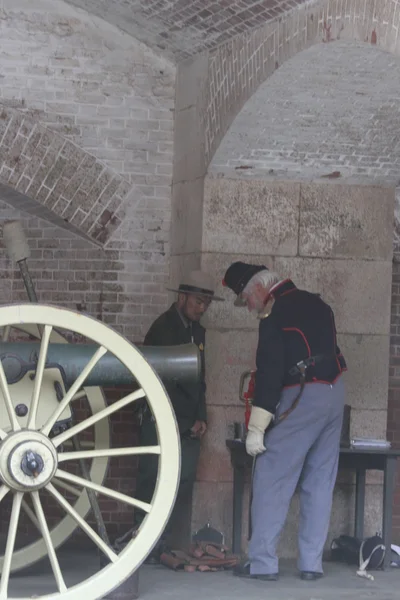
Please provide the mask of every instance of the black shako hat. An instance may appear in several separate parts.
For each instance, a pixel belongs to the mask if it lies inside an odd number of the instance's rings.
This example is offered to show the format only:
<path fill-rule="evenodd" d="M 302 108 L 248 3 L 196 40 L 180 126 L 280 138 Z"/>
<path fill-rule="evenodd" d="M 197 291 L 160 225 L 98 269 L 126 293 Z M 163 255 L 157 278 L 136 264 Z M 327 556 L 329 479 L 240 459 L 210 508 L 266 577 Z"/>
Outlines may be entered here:
<path fill-rule="evenodd" d="M 256 273 L 269 269 L 264 265 L 258 265 L 250 264 L 239 261 L 237 261 L 228 268 L 222 282 L 223 286 L 228 287 L 238 296 L 234 304 L 237 306 L 243 306 L 243 303 L 239 297 L 239 296 L 250 280 Z"/>

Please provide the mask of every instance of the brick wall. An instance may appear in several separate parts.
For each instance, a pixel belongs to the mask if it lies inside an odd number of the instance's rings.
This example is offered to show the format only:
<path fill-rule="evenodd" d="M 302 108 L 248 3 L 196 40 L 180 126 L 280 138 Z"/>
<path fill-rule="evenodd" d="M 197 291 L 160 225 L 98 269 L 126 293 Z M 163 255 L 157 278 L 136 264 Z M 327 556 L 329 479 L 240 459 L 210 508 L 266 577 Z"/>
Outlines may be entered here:
<path fill-rule="evenodd" d="M 312 0 L 286 12 L 278 19 L 268 22 L 262 28 L 255 28 L 250 32 L 236 36 L 222 45 L 210 56 L 209 77 L 209 92 L 205 133 L 205 153 L 210 161 L 233 121 L 246 102 L 263 82 L 289 59 L 316 43 L 333 43 L 340 39 L 356 40 L 395 53 L 399 52 L 398 34 L 400 14 L 396 0 L 345 0 Z"/>
<path fill-rule="evenodd" d="M 0 226 L 6 219 L 15 218 L 20 220 L 25 230 L 31 251 L 31 257 L 27 263 L 35 285 L 39 302 L 56 304 L 92 315 L 129 337 L 133 341 L 142 342 L 142 316 L 134 313 L 141 310 L 136 306 L 129 321 L 123 317 L 123 306 L 134 302 L 123 291 L 122 285 L 117 282 L 122 264 L 117 251 L 97 249 L 78 237 L 43 220 L 20 213 L 6 204 L 0 202 Z M 28 302 L 27 296 L 19 270 L 6 256 L 0 242 L 1 253 L 0 264 L 0 304 L 15 302 Z M 138 424 L 132 404 L 110 417 L 111 445 L 115 447 L 137 444 Z M 133 457 L 111 458 L 105 485 L 131 494 L 135 489 L 137 460 Z M 132 511 L 129 506 L 121 510 L 122 505 L 102 496 L 100 503 L 109 534 L 113 540 L 132 526 Z M 43 500 L 49 522 L 57 523 L 62 512 L 55 501 L 45 494 Z M 9 501 L 2 504 L 1 511 L 0 533 L 5 535 L 8 525 L 10 506 Z M 108 403 L 112 402 L 130 391 L 126 390 L 103 389 Z M 31 536 L 35 531 L 25 514 L 21 526 L 21 533 Z M 70 543 L 79 539 L 81 543 L 87 543 L 86 536 L 77 529 Z M 87 411 L 77 411 L 76 417 L 79 421 Z M 63 493 L 69 501 L 75 501 L 73 496 Z M 88 520 L 94 526 L 93 518 Z"/>
<path fill-rule="evenodd" d="M 396 132 L 400 122 L 399 106 L 394 100 L 397 93 L 397 81 L 395 76 L 400 66 L 400 58 L 366 44 L 346 41 L 338 41 L 333 44 L 317 44 L 291 58 L 264 83 L 259 88 L 239 113 L 215 154 L 208 170 L 228 177 L 255 178 L 260 177 L 310 180 L 334 174 L 336 179 L 348 182 L 364 182 L 373 180 L 386 185 L 397 185 L 399 177 L 400 149 L 396 141 Z"/>
<path fill-rule="evenodd" d="M 32 254 L 29 264 L 40 302 L 54 303 L 90 314 L 110 325 L 133 341 L 140 342 L 152 320 L 165 308 L 167 300 L 165 285 L 168 278 L 175 68 L 128 36 L 102 21 L 60 2 L 19 2 L 17 7 L 7 0 L 2 5 L 0 25 L 0 105 L 4 111 L 17 117 L 21 126 L 32 124 L 29 136 L 39 127 L 48 139 L 73 149 L 64 166 L 73 172 L 77 155 L 89 157 L 97 167 L 93 182 L 100 199 L 109 183 L 101 179 L 101 174 L 109 173 L 115 181 L 123 182 L 125 193 L 119 204 L 123 222 L 97 245 L 84 238 L 85 230 L 81 228 L 81 236 L 43 217 L 41 198 L 33 202 L 26 187 L 19 196 L 7 191 L 18 183 L 5 178 L 8 173 L 0 175 L 3 186 L 0 204 L 0 231 L 5 220 L 21 219 Z M 0 303 L 28 301 L 18 268 L 10 262 L 0 242 Z M 112 446 L 135 444 L 138 427 L 131 407 L 112 418 Z M 135 485 L 135 460 L 112 460 L 107 482 L 131 493 Z M 103 507 L 111 536 L 124 531 L 131 525 L 132 511 L 123 512 L 112 502 L 103 500 Z M 10 143 L 0 156 L 4 164 L 15 156 L 15 179 L 20 164 L 27 157 L 10 150 Z M 35 167 L 43 171 L 37 182 L 39 189 L 54 165 L 46 164 L 42 155 Z M 79 208 L 85 208 L 86 198 L 72 195 L 70 199 Z M 106 390 L 108 402 L 116 398 L 116 391 Z M 3 534 L 8 511 L 3 508 Z M 72 216 L 59 213 L 60 218 Z"/>
<path fill-rule="evenodd" d="M 71 4 L 84 8 L 100 16 L 167 55 L 179 60 L 197 54 L 205 48 L 212 48 L 232 37 L 276 17 L 287 10 L 308 0 L 218 0 L 192 0 L 188 2 L 170 2 L 166 0 L 115 0 L 111 3 L 107 0 L 67 0 Z"/>
<path fill-rule="evenodd" d="M 78 147 L 71 160 L 82 149 L 118 181 L 124 182 L 124 194 L 119 210 L 123 222 L 101 249 L 68 232 L 64 232 L 35 218 L 25 221 L 33 253 L 32 269 L 38 282 L 39 295 L 46 292 L 46 300 L 75 307 L 78 302 L 91 314 L 99 316 L 132 339 L 141 339 L 154 317 L 164 308 L 167 298 L 164 287 L 168 274 L 168 266 L 173 133 L 174 69 L 168 62 L 157 57 L 147 48 L 103 21 L 60 2 L 37 1 L 33 10 L 31 2 L 20 2 L 16 8 L 7 0 L 3 3 L 0 50 L 0 104 L 13 108 L 32 122 L 59 135 L 61 141 L 69 140 Z M 95 181 L 100 196 L 110 182 L 102 181 L 99 167 Z M 21 290 L 14 272 L 11 299 L 16 300 Z M 77 205 L 89 201 L 82 193 L 71 198 Z M 7 209 L 7 218 L 13 218 L 13 214 Z M 116 218 L 111 208 L 109 218 Z"/>
<path fill-rule="evenodd" d="M 82 310 L 106 322 L 111 322 L 122 332 L 124 327 L 117 322 L 118 304 L 122 305 L 123 287 L 117 284 L 118 272 L 122 267 L 118 253 L 97 248 L 71 233 L 43 220 L 16 210 L 5 203 L 0 203 L 0 228 L 5 221 L 12 219 L 20 220 L 25 231 L 31 254 L 28 264 L 36 289 L 39 302 L 57 304 L 75 310 Z M 2 242 L 1 246 L 0 275 L 2 282 L 0 296 L 1 302 L 27 302 L 27 295 L 18 267 L 9 260 Z"/>
<path fill-rule="evenodd" d="M 33 10 L 30 1 L 20 2 L 15 10 L 11 0 L 5 0 L 1 24 L 1 81 L 0 102 L 23 110 L 50 129 L 63 135 L 119 173 L 124 174 L 138 189 L 147 183 L 145 176 L 159 175 L 162 179 L 154 181 L 153 185 L 169 185 L 169 180 L 163 180 L 161 175 L 171 175 L 171 166 L 172 142 L 171 137 L 174 88 L 174 70 L 168 62 L 155 56 L 150 50 L 101 20 L 71 8 L 63 2 L 37 1 Z"/>
<path fill-rule="evenodd" d="M 40 125 L 25 113 L 3 105 L 0 118 L 0 176 L 2 197 L 13 205 L 22 207 L 27 213 L 39 215 L 62 228 L 75 232 L 84 238 L 104 245 L 120 225 L 125 215 L 125 206 L 128 202 L 127 196 L 132 186 L 127 180 L 107 167 L 94 157 L 77 146 L 51 130 Z"/>

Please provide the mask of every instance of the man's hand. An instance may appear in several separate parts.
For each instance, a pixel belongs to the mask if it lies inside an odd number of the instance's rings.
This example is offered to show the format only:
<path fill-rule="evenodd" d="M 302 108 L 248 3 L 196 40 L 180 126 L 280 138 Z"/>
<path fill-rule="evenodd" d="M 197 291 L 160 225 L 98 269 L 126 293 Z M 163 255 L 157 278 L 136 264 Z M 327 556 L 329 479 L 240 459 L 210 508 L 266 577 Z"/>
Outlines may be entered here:
<path fill-rule="evenodd" d="M 249 421 L 248 432 L 246 439 L 246 450 L 249 455 L 255 456 L 265 451 L 266 449 L 264 445 L 264 434 L 273 417 L 273 414 L 257 406 L 253 406 L 252 409 Z"/>
<path fill-rule="evenodd" d="M 246 449 L 247 453 L 251 456 L 255 456 L 265 451 L 267 449 L 264 445 L 264 433 L 253 431 L 249 431 L 246 438 Z"/>
<path fill-rule="evenodd" d="M 207 425 L 204 421 L 197 420 L 194 424 L 191 429 L 192 435 L 193 438 L 197 438 L 201 439 L 206 431 L 207 427 Z"/>

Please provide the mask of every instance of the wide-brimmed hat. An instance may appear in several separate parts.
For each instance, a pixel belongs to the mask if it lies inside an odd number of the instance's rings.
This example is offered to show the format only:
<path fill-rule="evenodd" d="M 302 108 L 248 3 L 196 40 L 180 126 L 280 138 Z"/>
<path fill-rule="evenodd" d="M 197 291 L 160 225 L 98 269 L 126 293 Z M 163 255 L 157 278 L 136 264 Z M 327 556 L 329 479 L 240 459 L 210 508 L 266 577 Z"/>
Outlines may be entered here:
<path fill-rule="evenodd" d="M 245 306 L 246 304 L 239 296 L 254 275 L 258 272 L 269 269 L 263 265 L 255 265 L 238 261 L 230 265 L 226 272 L 222 282 L 223 286 L 230 288 L 237 296 L 234 302 L 234 306 Z"/>
<path fill-rule="evenodd" d="M 206 273 L 200 270 L 195 270 L 187 272 L 182 278 L 178 288 L 166 288 L 170 291 L 181 293 L 200 295 L 210 298 L 217 301 L 224 301 L 224 298 L 215 296 L 214 287 L 214 283 L 211 277 Z"/>

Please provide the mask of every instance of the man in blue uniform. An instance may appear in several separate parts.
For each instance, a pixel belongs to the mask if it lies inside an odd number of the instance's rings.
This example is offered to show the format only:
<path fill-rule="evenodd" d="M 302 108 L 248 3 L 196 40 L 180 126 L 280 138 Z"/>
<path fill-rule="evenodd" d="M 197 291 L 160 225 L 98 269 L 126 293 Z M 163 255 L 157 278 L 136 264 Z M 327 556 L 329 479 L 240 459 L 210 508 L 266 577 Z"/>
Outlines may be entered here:
<path fill-rule="evenodd" d="M 291 280 L 282 278 L 264 266 L 235 262 L 226 271 L 223 283 L 237 294 L 235 305 L 245 306 L 260 319 L 256 361 L 255 392 L 246 441 L 246 451 L 256 459 L 253 481 L 253 496 L 251 509 L 252 534 L 249 546 L 249 561 L 235 570 L 236 575 L 267 580 L 277 580 L 279 571 L 276 547 L 286 519 L 291 499 L 298 485 L 300 494 L 299 553 L 298 566 L 302 579 L 315 580 L 323 575 L 322 556 L 329 525 L 334 485 L 337 473 L 345 393 L 341 373 L 346 370 L 345 361 L 337 345 L 334 312 L 319 296 L 297 288 Z"/>

